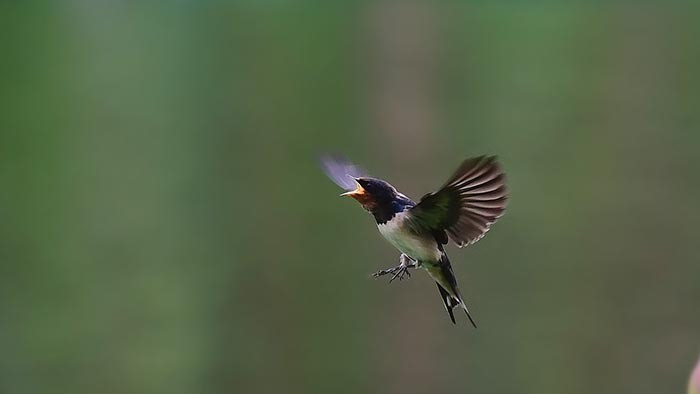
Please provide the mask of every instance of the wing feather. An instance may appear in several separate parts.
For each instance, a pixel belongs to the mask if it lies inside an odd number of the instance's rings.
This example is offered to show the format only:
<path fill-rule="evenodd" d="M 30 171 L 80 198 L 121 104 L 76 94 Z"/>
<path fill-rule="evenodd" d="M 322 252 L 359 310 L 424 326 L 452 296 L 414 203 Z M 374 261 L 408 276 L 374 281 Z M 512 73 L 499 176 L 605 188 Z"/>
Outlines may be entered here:
<path fill-rule="evenodd" d="M 440 234 L 446 234 L 460 247 L 475 243 L 484 236 L 494 222 L 503 215 L 507 204 L 507 195 L 504 172 L 495 157 L 482 156 L 465 160 L 440 190 L 426 195 L 421 200 L 411 211 L 412 220 L 417 225 L 433 233 L 443 244 L 448 240 Z"/>
<path fill-rule="evenodd" d="M 353 178 L 365 176 L 365 172 L 358 166 L 340 156 L 327 155 L 320 158 L 321 167 L 325 173 L 332 181 L 345 190 L 352 190 L 357 186 Z"/>

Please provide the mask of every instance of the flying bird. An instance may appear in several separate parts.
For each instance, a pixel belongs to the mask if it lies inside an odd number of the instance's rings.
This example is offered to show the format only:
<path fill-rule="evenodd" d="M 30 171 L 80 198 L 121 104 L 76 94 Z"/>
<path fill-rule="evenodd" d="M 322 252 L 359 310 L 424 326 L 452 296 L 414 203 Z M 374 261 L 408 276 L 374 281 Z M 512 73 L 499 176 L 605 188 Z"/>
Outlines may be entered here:
<path fill-rule="evenodd" d="M 464 310 L 472 325 L 476 325 L 462 296 L 444 246 L 451 240 L 460 248 L 475 243 L 483 237 L 495 221 L 502 216 L 506 208 L 507 196 L 504 173 L 495 156 L 482 156 L 464 160 L 457 170 L 437 192 L 425 194 L 417 204 L 386 181 L 368 176 L 357 166 L 342 158 L 329 156 L 321 159 L 322 168 L 329 178 L 346 191 L 340 196 L 349 196 L 359 202 L 364 209 L 373 215 L 382 236 L 401 252 L 398 266 L 375 273 L 374 277 L 392 274 L 390 282 L 410 275 L 409 268 L 423 268 L 436 283 L 443 303 L 452 322 L 456 324 L 453 309 L 459 306 Z"/>

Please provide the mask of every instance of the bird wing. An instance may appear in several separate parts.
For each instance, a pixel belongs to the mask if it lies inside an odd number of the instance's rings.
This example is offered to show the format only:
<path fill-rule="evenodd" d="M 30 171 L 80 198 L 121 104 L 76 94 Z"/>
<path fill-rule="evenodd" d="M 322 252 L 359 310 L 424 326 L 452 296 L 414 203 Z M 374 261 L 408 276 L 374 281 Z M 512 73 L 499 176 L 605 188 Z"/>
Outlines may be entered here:
<path fill-rule="evenodd" d="M 336 184 L 346 190 L 354 190 L 357 185 L 353 178 L 363 177 L 365 174 L 361 168 L 340 156 L 327 155 L 320 158 L 321 167 L 327 176 Z"/>
<path fill-rule="evenodd" d="M 505 182 L 505 176 L 495 157 L 482 156 L 465 160 L 441 189 L 436 192 L 425 195 L 417 205 L 410 210 L 410 216 L 413 224 L 434 234 L 437 240 L 443 244 L 447 243 L 447 234 L 460 247 L 472 244 L 482 238 L 496 220 L 503 215 L 506 207 L 507 197 Z"/>

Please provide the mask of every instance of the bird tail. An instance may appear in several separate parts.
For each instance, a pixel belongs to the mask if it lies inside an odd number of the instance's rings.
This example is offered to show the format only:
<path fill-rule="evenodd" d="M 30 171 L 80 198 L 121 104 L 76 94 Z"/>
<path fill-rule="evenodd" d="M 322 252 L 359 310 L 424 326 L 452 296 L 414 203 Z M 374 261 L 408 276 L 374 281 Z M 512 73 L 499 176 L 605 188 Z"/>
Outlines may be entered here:
<path fill-rule="evenodd" d="M 453 308 L 460 305 L 465 312 L 471 323 L 475 328 L 477 327 L 458 289 L 456 279 L 447 255 L 444 252 L 438 266 L 433 270 L 429 270 L 430 273 L 436 281 L 437 286 L 445 308 L 449 314 L 451 320 L 455 325 L 456 323 L 453 312 Z"/>

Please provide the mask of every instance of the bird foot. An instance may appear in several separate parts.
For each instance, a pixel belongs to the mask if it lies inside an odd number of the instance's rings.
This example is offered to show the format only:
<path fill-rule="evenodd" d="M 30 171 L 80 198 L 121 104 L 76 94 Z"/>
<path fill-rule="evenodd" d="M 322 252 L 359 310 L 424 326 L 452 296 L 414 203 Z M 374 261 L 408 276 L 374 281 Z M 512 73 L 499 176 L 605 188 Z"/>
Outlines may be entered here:
<path fill-rule="evenodd" d="M 392 278 L 389 281 L 389 283 L 393 282 L 396 279 L 402 280 L 406 276 L 411 277 L 411 274 L 408 269 L 411 267 L 401 265 L 388 269 L 379 271 L 371 275 L 375 278 L 378 278 L 388 274 L 392 274 Z"/>
<path fill-rule="evenodd" d="M 372 277 L 377 278 L 388 274 L 392 274 L 392 277 L 389 281 L 389 283 L 393 282 L 396 279 L 402 280 L 406 276 L 411 277 L 411 273 L 409 272 L 409 268 L 416 268 L 416 263 L 407 256 L 402 254 L 400 258 L 401 263 L 398 266 L 376 272 L 377 273 L 372 274 Z"/>

